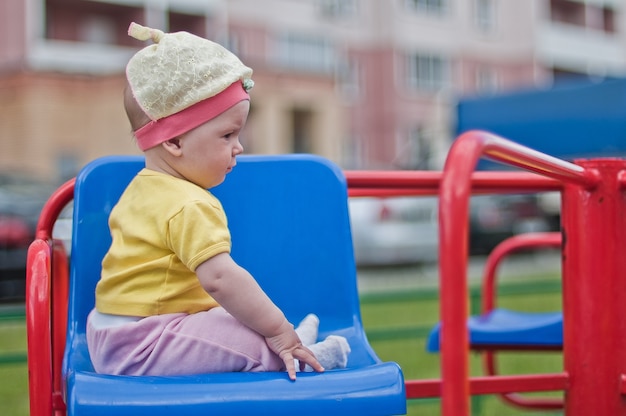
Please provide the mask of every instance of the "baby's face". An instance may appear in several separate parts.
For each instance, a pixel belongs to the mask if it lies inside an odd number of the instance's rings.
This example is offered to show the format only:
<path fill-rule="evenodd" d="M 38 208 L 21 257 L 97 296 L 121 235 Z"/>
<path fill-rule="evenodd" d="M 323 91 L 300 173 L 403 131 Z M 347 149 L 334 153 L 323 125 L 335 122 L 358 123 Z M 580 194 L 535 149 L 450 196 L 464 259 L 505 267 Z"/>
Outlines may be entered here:
<path fill-rule="evenodd" d="M 184 178 L 206 189 L 214 187 L 223 182 L 227 173 L 231 171 L 236 164 L 236 156 L 243 152 L 243 147 L 240 142 L 240 135 L 245 125 L 250 108 L 249 101 L 245 100 L 238 103 L 218 116 L 210 120 L 190 131 L 180 136 L 180 147 L 182 156 L 178 161 L 176 168 Z"/>

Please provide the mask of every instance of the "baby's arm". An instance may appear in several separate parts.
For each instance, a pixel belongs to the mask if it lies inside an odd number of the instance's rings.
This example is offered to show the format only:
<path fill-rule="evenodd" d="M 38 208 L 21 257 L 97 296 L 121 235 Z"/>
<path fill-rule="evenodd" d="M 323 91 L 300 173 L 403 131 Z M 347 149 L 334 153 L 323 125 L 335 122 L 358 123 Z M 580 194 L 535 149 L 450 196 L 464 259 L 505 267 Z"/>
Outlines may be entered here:
<path fill-rule="evenodd" d="M 290 378 L 296 380 L 294 358 L 300 360 L 302 366 L 307 363 L 316 371 L 323 371 L 322 367 L 309 349 L 303 345 L 295 332 L 292 324 L 288 322 L 282 311 L 275 305 L 260 287 L 249 272 L 235 263 L 228 253 L 223 253 L 215 256 L 198 266 L 196 273 L 203 287 L 221 306 L 242 323 L 265 337 L 268 345 L 284 362 Z"/>

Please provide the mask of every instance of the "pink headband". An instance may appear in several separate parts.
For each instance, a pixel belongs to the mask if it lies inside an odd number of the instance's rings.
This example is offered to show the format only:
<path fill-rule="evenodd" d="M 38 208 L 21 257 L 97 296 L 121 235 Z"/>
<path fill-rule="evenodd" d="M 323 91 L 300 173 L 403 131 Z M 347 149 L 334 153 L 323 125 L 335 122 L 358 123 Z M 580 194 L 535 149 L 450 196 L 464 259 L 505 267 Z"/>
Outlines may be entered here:
<path fill-rule="evenodd" d="M 237 81 L 218 94 L 201 101 L 176 113 L 158 120 L 154 120 L 143 126 L 134 132 L 139 148 L 144 151 L 191 130 L 208 121 L 214 118 L 239 102 L 245 100 L 249 100 L 249 95 L 244 88 L 241 81 Z"/>

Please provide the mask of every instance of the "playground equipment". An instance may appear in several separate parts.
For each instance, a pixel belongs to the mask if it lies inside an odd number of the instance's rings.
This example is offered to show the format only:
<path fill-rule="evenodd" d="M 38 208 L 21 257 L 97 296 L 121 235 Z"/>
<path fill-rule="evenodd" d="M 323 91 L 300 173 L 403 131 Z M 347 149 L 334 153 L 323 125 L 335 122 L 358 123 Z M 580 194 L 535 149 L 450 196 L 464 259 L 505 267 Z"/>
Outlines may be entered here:
<path fill-rule="evenodd" d="M 454 143 L 442 172 L 346 172 L 350 195 L 439 195 L 442 379 L 404 380 L 405 391 L 397 386 L 403 382 L 400 370 L 393 363 L 378 363 L 362 332 L 355 289 L 353 259 L 344 268 L 351 272 L 331 281 L 349 287 L 332 301 L 306 278 L 315 294 L 313 304 L 305 304 L 305 299 L 269 289 L 280 305 L 296 305 L 291 317 L 322 307 L 319 298 L 333 306 L 322 312 L 323 331 L 346 333 L 351 342 L 363 346 L 348 370 L 300 376 L 297 382 L 290 385 L 274 373 L 211 375 L 187 378 L 177 404 L 186 399 L 221 400 L 239 400 L 240 405 L 263 409 L 257 396 L 292 385 L 303 395 L 284 394 L 281 398 L 291 409 L 333 412 L 344 398 L 357 414 L 402 412 L 397 398 L 441 397 L 443 416 L 469 416 L 471 394 L 504 394 L 547 391 L 565 391 L 563 407 L 566 416 L 600 415 L 605 416 L 626 415 L 626 305 L 626 240 L 623 233 L 626 228 L 626 160 L 617 159 L 578 160 L 571 164 L 485 132 L 473 131 L 462 134 Z M 469 376 L 468 361 L 470 346 L 468 319 L 467 245 L 469 196 L 474 192 L 537 192 L 558 191 L 562 194 L 563 372 L 549 374 Z M 119 412 L 113 399 L 131 403 L 135 385 L 143 385 L 142 381 L 122 380 L 124 388 L 105 398 L 98 396 L 117 380 L 92 373 L 84 344 L 84 318 L 87 306 L 78 307 L 74 302 L 93 302 L 76 288 L 81 285 L 73 257 L 71 268 L 68 339 L 62 373 L 59 357 L 64 345 L 64 259 L 50 238 L 51 225 L 63 204 L 69 200 L 74 184 L 70 182 L 52 198 L 41 219 L 38 235 L 30 250 L 27 302 L 31 412 L 33 416 L 60 412 L 86 408 L 92 413 L 96 404 L 103 405 L 102 413 Z M 289 189 L 300 196 L 315 195 L 316 207 L 328 197 L 334 210 L 341 205 L 343 220 L 324 243 L 337 238 L 342 242 L 331 249 L 324 247 L 318 259 L 352 256 L 347 225 L 347 211 L 343 211 L 347 194 L 342 178 L 328 189 L 317 185 L 309 169 L 289 171 L 270 163 L 265 181 L 250 175 L 253 186 L 234 180 L 240 166 L 225 184 L 237 189 L 237 195 L 224 191 L 225 207 L 232 217 L 229 199 L 259 188 L 267 192 L 275 180 L 292 185 Z M 481 156 L 529 171 L 525 172 L 473 172 Z M 233 230 L 238 245 L 246 238 L 245 230 L 255 225 L 254 210 L 248 209 L 231 222 L 235 225 L 241 218 L 243 230 Z M 157 411 L 171 392 L 160 392 L 160 383 L 153 380 L 154 392 L 141 391 L 143 405 L 155 400 Z M 72 257 L 81 249 L 79 229 L 92 217 L 76 215 Z M 351 395 L 341 390 L 360 382 L 370 385 L 367 393 Z M 300 199 L 287 192 L 277 191 L 272 200 L 285 202 Z M 286 210 L 272 226 L 272 230 L 299 210 Z M 98 199 L 91 201 L 95 208 L 110 208 L 110 201 Z M 308 268 L 299 263 L 290 266 L 291 277 Z M 233 390 L 226 379 L 247 378 Z M 92 186 L 93 198 L 99 198 L 109 192 Z M 288 243 L 304 240 L 303 234 L 289 234 Z M 78 178 L 76 196 L 89 185 Z M 307 212 L 314 203 L 309 200 L 301 209 Z M 110 170 L 96 184 L 109 181 Z M 212 382 L 224 388 L 212 393 Z M 264 259 L 271 255 L 270 250 L 262 253 Z M 334 321 L 337 308 L 342 316 Z M 79 213 L 81 202 L 75 201 Z M 292 249 L 286 242 L 283 249 Z M 317 271 L 316 278 L 325 277 Z"/>
<path fill-rule="evenodd" d="M 557 374 L 529 376 L 531 383 L 551 382 L 565 390 L 564 408 L 567 415 L 626 415 L 626 402 L 623 395 L 626 391 L 626 325 L 624 321 L 626 286 L 626 264 L 624 231 L 626 226 L 624 189 L 626 185 L 626 161 L 618 159 L 579 160 L 573 164 L 540 153 L 484 132 L 468 132 L 461 136 L 452 147 L 444 169 L 440 189 L 440 208 L 442 352 L 442 407 L 445 415 L 469 415 L 469 393 L 472 389 L 468 374 L 467 352 L 469 344 L 467 326 L 467 248 L 463 239 L 454 234 L 461 230 L 466 236 L 468 200 L 471 186 L 470 177 L 479 157 L 483 156 L 531 171 L 559 181 L 562 187 L 563 264 L 563 338 L 564 372 Z M 528 380 L 513 377 L 510 392 Z"/>
<path fill-rule="evenodd" d="M 497 294 L 496 277 L 497 268 L 507 255 L 523 249 L 543 247 L 561 247 L 561 235 L 558 231 L 553 233 L 531 233 L 518 235 L 505 240 L 496 247 L 486 260 L 481 299 L 481 311 L 480 315 L 469 317 L 468 324 L 471 348 L 477 350 L 534 349 L 560 349 L 562 345 L 562 312 L 530 312 L 516 311 L 496 307 Z M 441 326 L 439 323 L 430 333 L 427 343 L 427 350 L 431 352 L 438 352 L 440 345 L 440 334 Z"/>
<path fill-rule="evenodd" d="M 320 338 L 334 332 L 347 337 L 352 349 L 347 368 L 318 374 L 300 373 L 296 382 L 291 382 L 284 373 L 232 373 L 169 377 L 135 377 L 102 375 L 94 372 L 86 346 L 85 323 L 88 312 L 93 308 L 95 285 L 99 278 L 101 260 L 109 245 L 108 214 L 130 180 L 144 165 L 142 157 L 112 157 L 96 160 L 85 167 L 76 179 L 60 189 L 45 207 L 28 260 L 27 322 L 31 409 L 31 416 L 59 414 L 80 415 L 246 414 L 252 411 L 261 414 L 402 414 L 407 412 L 402 372 L 395 363 L 382 363 L 369 346 L 361 324 L 356 281 L 356 271 L 350 235 L 346 184 L 342 172 L 333 165 L 317 156 L 294 156 L 240 157 L 236 168 L 225 183 L 213 190 L 222 202 L 229 217 L 233 246 L 232 256 L 256 277 L 263 288 L 292 321 L 297 321 L 312 311 L 320 317 Z M 68 292 L 65 256 L 51 238 L 51 227 L 61 208 L 74 197 L 74 223 Z"/>
<path fill-rule="evenodd" d="M 442 380 L 406 380 L 408 398 L 442 396 L 442 413 L 446 416 L 469 415 L 469 394 L 483 394 L 559 390 L 565 391 L 564 410 L 568 416 L 595 414 L 602 415 L 626 415 L 626 356 L 626 323 L 623 317 L 626 306 L 626 258 L 623 254 L 626 247 L 623 231 L 626 225 L 624 190 L 626 186 L 626 160 L 608 158 L 565 162 L 485 132 L 471 131 L 460 136 L 452 146 L 441 177 L 434 175 L 428 179 L 439 182 L 441 330 L 442 342 Z M 469 377 L 468 371 L 469 332 L 467 328 L 468 311 L 467 280 L 467 225 L 469 198 L 472 190 L 485 192 L 558 190 L 562 192 L 563 262 L 563 340 L 564 372 L 551 374 Z M 515 178 L 499 173 L 472 174 L 479 158 L 483 156 L 539 174 L 536 178 L 519 176 Z M 396 192 L 405 191 L 420 182 L 425 183 L 425 178 L 408 175 L 397 181 Z M 390 181 L 392 174 L 380 182 Z"/>
<path fill-rule="evenodd" d="M 561 350 L 563 343 L 563 315 L 561 311 L 551 312 L 531 312 L 497 308 L 497 272 L 501 264 L 506 257 L 519 251 L 527 249 L 560 248 L 562 244 L 561 232 L 546 232 L 542 233 L 527 233 L 511 237 L 501 242 L 486 259 L 481 292 L 481 314 L 468 318 L 468 325 L 470 349 L 481 352 L 486 375 L 497 376 L 496 351 L 540 351 Z M 551 397 L 542 398 L 538 397 L 529 398 L 515 393 L 499 393 L 502 399 L 512 405 L 522 408 L 550 410 L 563 408 L 563 399 Z M 428 352 L 440 352 L 441 325 L 437 324 L 430 333 L 426 345 Z"/>

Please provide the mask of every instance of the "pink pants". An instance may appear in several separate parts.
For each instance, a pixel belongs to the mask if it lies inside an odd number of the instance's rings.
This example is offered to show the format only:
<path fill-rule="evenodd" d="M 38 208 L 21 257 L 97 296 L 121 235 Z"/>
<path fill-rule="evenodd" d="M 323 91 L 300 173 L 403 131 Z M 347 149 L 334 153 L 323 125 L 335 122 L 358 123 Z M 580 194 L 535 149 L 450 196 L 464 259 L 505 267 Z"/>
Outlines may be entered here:
<path fill-rule="evenodd" d="M 122 326 L 98 329 L 87 323 L 87 339 L 89 351 L 94 368 L 98 373 L 134 375 L 177 375 L 224 372 L 284 371 L 284 364 L 280 358 L 270 350 L 262 336 L 242 324 L 220 306 L 207 311 L 189 315 L 180 313 L 146 317 L 136 322 L 127 323 Z"/>

